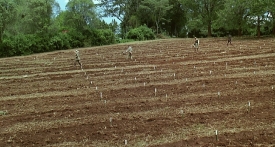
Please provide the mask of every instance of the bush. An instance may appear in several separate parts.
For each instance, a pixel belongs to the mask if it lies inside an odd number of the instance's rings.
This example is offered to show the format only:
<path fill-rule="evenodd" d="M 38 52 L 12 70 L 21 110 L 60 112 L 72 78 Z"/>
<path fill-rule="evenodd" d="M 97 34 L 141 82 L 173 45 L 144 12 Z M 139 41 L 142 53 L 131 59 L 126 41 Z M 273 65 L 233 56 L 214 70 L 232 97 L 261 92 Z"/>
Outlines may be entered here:
<path fill-rule="evenodd" d="M 71 40 L 69 35 L 66 33 L 61 32 L 59 33 L 55 36 L 54 36 L 50 39 L 49 44 L 51 50 L 61 50 L 70 48 L 70 40 Z"/>
<path fill-rule="evenodd" d="M 126 36 L 128 39 L 139 40 L 139 41 L 144 40 L 152 40 L 156 38 L 152 30 L 153 29 L 151 29 L 146 26 L 140 26 L 140 27 L 132 29 L 126 34 Z"/>
<path fill-rule="evenodd" d="M 96 29 L 98 30 L 93 30 L 90 32 L 91 34 L 90 38 L 89 38 L 91 46 L 106 45 L 112 44 L 115 43 L 115 36 L 113 32 L 111 31 L 113 30 L 107 29 Z"/>

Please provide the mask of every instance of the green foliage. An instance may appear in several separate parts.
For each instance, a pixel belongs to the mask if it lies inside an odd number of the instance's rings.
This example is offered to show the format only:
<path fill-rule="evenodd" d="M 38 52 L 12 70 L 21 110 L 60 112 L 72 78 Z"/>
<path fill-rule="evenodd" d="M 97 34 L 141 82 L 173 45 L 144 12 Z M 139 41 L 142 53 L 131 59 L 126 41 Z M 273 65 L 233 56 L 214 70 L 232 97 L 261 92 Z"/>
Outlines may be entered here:
<path fill-rule="evenodd" d="M 107 29 L 99 29 L 95 30 L 92 30 L 91 32 L 91 36 L 89 38 L 91 46 L 106 45 L 112 44 L 115 43 L 115 36 L 113 32 L 111 31 L 113 30 Z"/>
<path fill-rule="evenodd" d="M 156 37 L 153 32 L 152 29 L 151 29 L 146 26 L 140 26 L 140 27 L 132 29 L 128 32 L 126 36 L 127 36 L 128 39 L 139 40 L 139 41 L 144 40 L 152 40 L 156 38 Z"/>
<path fill-rule="evenodd" d="M 71 44 L 70 45 L 71 36 L 70 36 L 65 32 L 61 32 L 59 33 L 55 36 L 52 37 L 49 42 L 49 48 L 51 48 L 53 50 L 58 50 L 69 49 Z"/>
<path fill-rule="evenodd" d="M 139 12 L 147 13 L 147 14 L 149 21 L 153 21 L 155 25 L 157 35 L 159 33 L 159 29 L 161 29 L 160 22 L 163 21 L 169 21 L 165 19 L 165 16 L 168 10 L 169 12 L 170 8 L 171 10 L 173 6 L 169 4 L 169 0 L 145 0 L 147 1 L 142 1 L 140 6 L 139 9 L 140 9 Z"/>

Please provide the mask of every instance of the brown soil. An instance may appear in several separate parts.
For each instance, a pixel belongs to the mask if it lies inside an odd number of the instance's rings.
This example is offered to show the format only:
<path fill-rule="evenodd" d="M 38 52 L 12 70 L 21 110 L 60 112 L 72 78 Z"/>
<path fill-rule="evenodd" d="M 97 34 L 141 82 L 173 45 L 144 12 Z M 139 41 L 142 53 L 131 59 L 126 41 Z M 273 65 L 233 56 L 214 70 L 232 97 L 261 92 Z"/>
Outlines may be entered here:
<path fill-rule="evenodd" d="M 4 58 L 0 59 L 0 83 L 1 87 L 0 100 L 0 112 L 7 110 L 6 114 L 0 113 L 0 146 L 132 146 L 176 146 L 275 146 L 275 38 L 233 40 L 233 45 L 226 46 L 226 38 L 213 38 L 211 39 L 200 39 L 200 47 L 199 52 L 195 53 L 191 46 L 193 39 L 170 39 L 131 43 L 134 50 L 133 60 L 129 60 L 121 53 L 126 50 L 127 44 L 116 45 L 79 49 L 84 70 L 74 66 L 74 54 L 73 50 L 60 51 L 21 57 Z"/>

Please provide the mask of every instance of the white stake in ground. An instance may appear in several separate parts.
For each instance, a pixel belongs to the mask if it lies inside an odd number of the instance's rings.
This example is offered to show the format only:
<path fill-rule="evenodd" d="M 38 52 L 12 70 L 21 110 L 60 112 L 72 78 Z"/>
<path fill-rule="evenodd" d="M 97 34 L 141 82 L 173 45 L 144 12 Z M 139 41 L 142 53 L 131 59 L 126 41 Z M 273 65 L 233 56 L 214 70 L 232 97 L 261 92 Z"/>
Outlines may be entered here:
<path fill-rule="evenodd" d="M 226 63 L 226 70 L 227 68 L 227 61 Z"/>
<path fill-rule="evenodd" d="M 251 105 L 249 100 L 248 103 L 248 112 L 250 112 L 250 105 Z"/>
<path fill-rule="evenodd" d="M 183 118 L 184 116 L 184 111 L 182 110 L 180 110 L 180 114 L 181 114 Z"/>
<path fill-rule="evenodd" d="M 110 121 L 110 125 L 112 128 L 112 118 L 111 116 L 109 120 Z"/>
<path fill-rule="evenodd" d="M 175 78 L 176 74 L 174 73 L 173 75 L 175 80 Z"/>
<path fill-rule="evenodd" d="M 103 98 L 102 93 L 101 91 L 100 93 L 100 98 L 102 99 Z"/>
<path fill-rule="evenodd" d="M 155 97 L 157 94 L 157 88 L 155 88 Z"/>
<path fill-rule="evenodd" d="M 123 141 L 125 142 L 125 145 L 127 145 L 127 140 Z"/>
<path fill-rule="evenodd" d="M 218 97 L 220 97 L 220 92 L 218 92 Z"/>
<path fill-rule="evenodd" d="M 217 130 L 215 131 L 216 141 L 218 140 L 218 131 Z"/>

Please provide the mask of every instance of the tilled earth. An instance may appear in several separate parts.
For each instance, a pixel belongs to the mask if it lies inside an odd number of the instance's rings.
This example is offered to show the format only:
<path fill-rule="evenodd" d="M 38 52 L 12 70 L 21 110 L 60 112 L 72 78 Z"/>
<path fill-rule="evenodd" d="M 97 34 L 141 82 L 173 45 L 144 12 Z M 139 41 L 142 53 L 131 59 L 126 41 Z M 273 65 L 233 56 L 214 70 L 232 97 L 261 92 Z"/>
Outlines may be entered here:
<path fill-rule="evenodd" d="M 107 146 L 170 146 L 275 146 L 275 38 L 247 39 L 233 39 L 233 45 L 226 46 L 226 38 L 212 38 L 210 39 L 200 39 L 200 47 L 199 52 L 195 52 L 191 45 L 194 39 L 169 39 L 130 43 L 134 50 L 132 61 L 127 59 L 127 55 L 121 53 L 126 50 L 128 44 L 123 44 L 79 49 L 83 70 L 78 66 L 74 66 L 74 50 L 66 50 L 20 57 L 4 58 L 0 59 L 0 83 L 1 87 L 0 100 L 0 146 Z"/>

